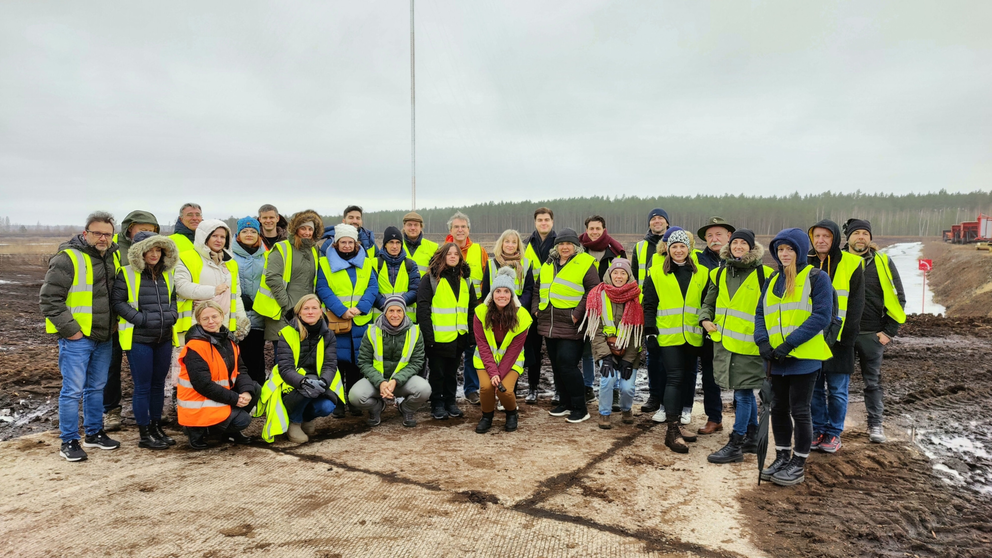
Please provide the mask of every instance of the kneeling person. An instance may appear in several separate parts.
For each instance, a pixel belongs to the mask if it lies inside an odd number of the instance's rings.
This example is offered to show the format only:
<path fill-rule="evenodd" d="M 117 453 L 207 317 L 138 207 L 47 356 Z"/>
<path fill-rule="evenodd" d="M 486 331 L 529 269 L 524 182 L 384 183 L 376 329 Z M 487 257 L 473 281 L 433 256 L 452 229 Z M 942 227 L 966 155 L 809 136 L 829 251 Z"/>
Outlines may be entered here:
<path fill-rule="evenodd" d="M 416 374 L 424 368 L 425 360 L 424 342 L 418 329 L 407 315 L 407 308 L 402 295 L 389 295 L 383 303 L 384 313 L 368 328 L 360 346 L 358 364 L 363 377 L 350 390 L 349 399 L 357 408 L 369 411 L 368 425 L 377 426 L 381 421 L 381 414 L 388 400 L 403 399 L 399 406 L 406 427 L 416 426 L 415 410 L 431 396 L 430 382 Z"/>

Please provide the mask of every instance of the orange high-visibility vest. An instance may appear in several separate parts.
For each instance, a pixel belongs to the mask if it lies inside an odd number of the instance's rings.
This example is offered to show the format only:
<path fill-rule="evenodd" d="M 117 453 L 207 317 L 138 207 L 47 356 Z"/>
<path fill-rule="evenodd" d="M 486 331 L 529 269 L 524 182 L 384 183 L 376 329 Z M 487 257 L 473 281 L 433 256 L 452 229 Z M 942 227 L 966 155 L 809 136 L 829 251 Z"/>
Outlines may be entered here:
<path fill-rule="evenodd" d="M 229 390 L 233 388 L 238 373 L 237 366 L 239 355 L 239 347 L 234 343 L 234 367 L 230 372 L 221 354 L 206 340 L 194 339 L 187 342 L 178 357 L 181 367 L 177 389 L 177 412 L 180 425 L 187 426 L 202 427 L 216 425 L 227 419 L 231 412 L 231 406 L 209 399 L 195 390 L 190 382 L 184 358 L 190 349 L 195 352 L 208 363 L 213 382 Z"/>

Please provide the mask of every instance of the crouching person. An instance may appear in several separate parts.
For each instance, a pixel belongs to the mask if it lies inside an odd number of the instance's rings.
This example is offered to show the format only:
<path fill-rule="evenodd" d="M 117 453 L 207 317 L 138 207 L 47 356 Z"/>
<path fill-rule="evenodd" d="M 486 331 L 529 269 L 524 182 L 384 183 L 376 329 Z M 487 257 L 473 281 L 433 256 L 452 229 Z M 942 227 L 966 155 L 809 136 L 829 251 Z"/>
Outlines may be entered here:
<path fill-rule="evenodd" d="M 337 366 L 336 337 L 328 327 L 317 296 L 308 293 L 299 299 L 293 309 L 294 317 L 279 333 L 280 340 L 276 357 L 277 365 L 263 388 L 261 397 L 266 414 L 266 423 L 263 429 L 262 439 L 270 443 L 275 436 L 286 432 L 289 442 L 306 443 L 315 431 L 315 419 L 331 415 L 336 408 L 346 403 L 342 378 Z"/>
<path fill-rule="evenodd" d="M 417 423 L 414 412 L 429 399 L 432 392 L 429 382 L 417 374 L 425 365 L 425 351 L 420 329 L 413 324 L 407 313 L 407 308 L 402 294 L 394 294 L 387 297 L 383 302 L 384 313 L 368 328 L 360 346 L 358 364 L 363 377 L 350 390 L 349 399 L 354 406 L 370 413 L 367 421 L 370 426 L 378 426 L 381 421 L 381 414 L 388 402 L 403 398 L 398 407 L 402 414 L 404 427 L 414 427 Z"/>
<path fill-rule="evenodd" d="M 191 448 L 197 450 L 208 448 L 205 439 L 210 428 L 221 432 L 228 440 L 242 444 L 249 444 L 251 439 L 241 433 L 251 422 L 249 411 L 255 405 L 260 389 L 247 373 L 247 368 L 240 356 L 238 346 L 231 340 L 231 332 L 224 325 L 224 309 L 212 299 L 199 304 L 194 312 L 196 323 L 186 334 L 186 344 L 179 355 L 180 371 L 177 393 L 177 411 L 179 424 L 183 426 Z"/>

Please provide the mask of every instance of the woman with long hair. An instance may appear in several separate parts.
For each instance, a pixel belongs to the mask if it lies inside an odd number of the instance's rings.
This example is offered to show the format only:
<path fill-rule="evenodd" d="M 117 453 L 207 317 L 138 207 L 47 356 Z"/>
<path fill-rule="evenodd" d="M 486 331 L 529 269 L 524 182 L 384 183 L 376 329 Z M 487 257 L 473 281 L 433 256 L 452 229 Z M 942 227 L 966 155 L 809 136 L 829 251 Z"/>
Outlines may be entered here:
<path fill-rule="evenodd" d="M 530 261 L 524 254 L 525 246 L 518 231 L 511 229 L 506 229 L 498 238 L 483 274 L 481 299 L 485 299 L 492 290 L 491 283 L 501 268 L 508 267 L 514 271 L 514 281 L 513 290 L 522 307 L 530 309 L 534 284 L 533 269 L 536 265 L 539 269 L 541 262 Z"/>

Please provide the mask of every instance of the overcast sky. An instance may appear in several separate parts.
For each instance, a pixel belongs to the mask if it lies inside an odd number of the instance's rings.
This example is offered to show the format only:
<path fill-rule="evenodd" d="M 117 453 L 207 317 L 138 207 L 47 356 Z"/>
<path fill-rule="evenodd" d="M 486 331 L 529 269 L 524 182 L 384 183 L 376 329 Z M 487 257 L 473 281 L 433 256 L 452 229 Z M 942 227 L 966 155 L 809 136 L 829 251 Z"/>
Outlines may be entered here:
<path fill-rule="evenodd" d="M 777 194 L 829 190 L 907 192 L 988 190 L 992 185 L 992 2 L 743 2 L 418 0 L 416 8 L 417 56 L 417 204 L 421 207 L 587 195 Z M 0 215 L 22 223 L 80 223 L 88 211 L 104 207 L 122 218 L 130 209 L 146 209 L 170 223 L 185 200 L 201 202 L 207 217 L 253 214 L 261 203 L 275 203 L 286 214 L 309 206 L 329 215 L 354 202 L 370 210 L 410 207 L 410 84 L 409 5 L 406 0 L 315 2 L 127 2 L 30 1 L 0 3 Z"/>

